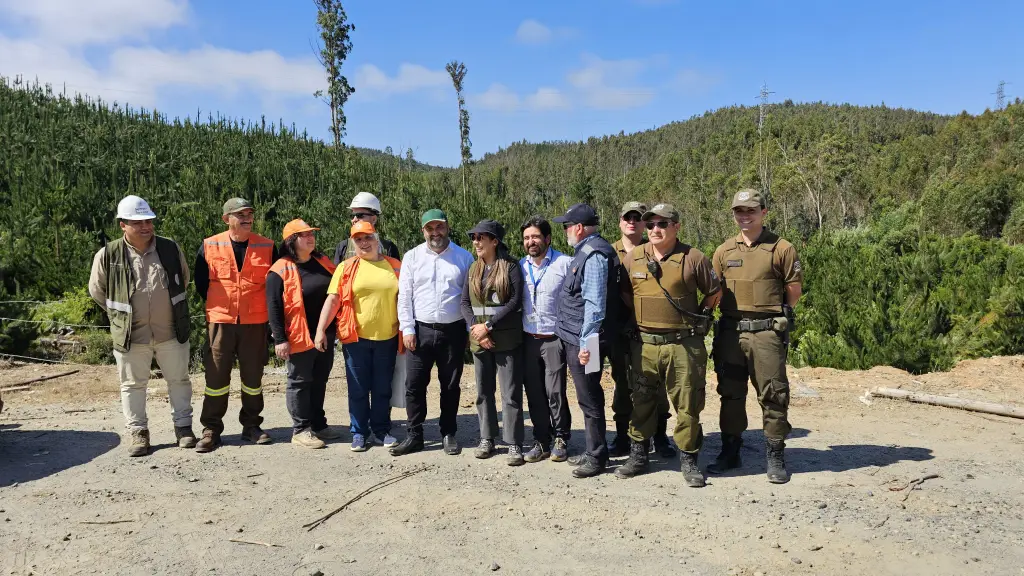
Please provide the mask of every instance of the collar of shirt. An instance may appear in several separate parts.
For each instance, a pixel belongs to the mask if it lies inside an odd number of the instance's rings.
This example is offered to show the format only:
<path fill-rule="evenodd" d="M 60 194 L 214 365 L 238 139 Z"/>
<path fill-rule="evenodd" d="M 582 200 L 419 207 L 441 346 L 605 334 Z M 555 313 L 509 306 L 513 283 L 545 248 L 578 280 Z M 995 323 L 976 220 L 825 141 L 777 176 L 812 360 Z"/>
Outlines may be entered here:
<path fill-rule="evenodd" d="M 147 255 L 155 250 L 156 241 L 154 236 L 149 244 L 146 249 L 140 252 L 140 251 L 128 242 L 127 237 L 124 237 L 123 240 L 127 247 L 133 252 L 138 255 L 143 256 Z"/>
<path fill-rule="evenodd" d="M 529 266 L 534 269 L 539 270 L 543 269 L 550 265 L 554 258 L 554 253 L 553 248 L 549 246 L 540 266 L 535 265 L 533 259 L 529 256 L 524 257 L 522 261 Z"/>
<path fill-rule="evenodd" d="M 596 231 L 581 240 L 574 245 L 574 250 L 578 251 L 581 247 L 594 237 L 598 235 Z"/>

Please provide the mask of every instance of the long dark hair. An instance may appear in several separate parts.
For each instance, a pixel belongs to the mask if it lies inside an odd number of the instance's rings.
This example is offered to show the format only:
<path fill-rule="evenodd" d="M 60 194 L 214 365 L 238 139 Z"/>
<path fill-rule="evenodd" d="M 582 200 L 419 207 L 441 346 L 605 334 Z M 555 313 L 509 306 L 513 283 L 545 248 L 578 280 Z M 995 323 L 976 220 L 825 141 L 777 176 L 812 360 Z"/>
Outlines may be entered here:
<path fill-rule="evenodd" d="M 280 248 L 279 253 L 280 257 L 287 257 L 294 262 L 299 262 L 295 245 L 298 235 L 294 234 L 285 239 Z M 314 249 L 311 253 L 311 258 L 316 259 L 323 257 L 323 254 L 318 249 Z"/>

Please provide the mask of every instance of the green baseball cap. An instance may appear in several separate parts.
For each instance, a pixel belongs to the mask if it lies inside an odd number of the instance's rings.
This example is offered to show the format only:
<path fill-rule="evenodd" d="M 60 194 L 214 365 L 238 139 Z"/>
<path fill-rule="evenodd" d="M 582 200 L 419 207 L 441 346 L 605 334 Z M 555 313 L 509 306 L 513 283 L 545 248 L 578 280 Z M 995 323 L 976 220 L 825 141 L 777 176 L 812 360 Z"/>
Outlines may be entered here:
<path fill-rule="evenodd" d="M 647 211 L 647 207 L 644 203 L 635 201 L 630 201 L 623 204 L 620 213 L 620 218 L 624 216 L 630 212 L 637 212 L 642 215 Z"/>
<path fill-rule="evenodd" d="M 249 209 L 254 209 L 253 205 L 247 200 L 240 198 L 231 198 L 223 204 L 223 215 L 227 215 Z"/>
<path fill-rule="evenodd" d="M 734 196 L 731 206 L 731 208 L 743 207 L 754 208 L 764 208 L 764 200 L 760 192 L 754 189 L 748 188 L 738 191 Z"/>
<path fill-rule="evenodd" d="M 680 216 L 678 210 L 673 205 L 665 203 L 660 203 L 647 210 L 642 216 L 644 221 L 648 220 L 655 215 L 663 217 L 675 222 L 679 222 Z"/>
<path fill-rule="evenodd" d="M 429 222 L 439 221 L 447 223 L 447 215 L 443 210 L 435 208 L 424 212 L 421 218 L 421 227 L 425 227 Z"/>

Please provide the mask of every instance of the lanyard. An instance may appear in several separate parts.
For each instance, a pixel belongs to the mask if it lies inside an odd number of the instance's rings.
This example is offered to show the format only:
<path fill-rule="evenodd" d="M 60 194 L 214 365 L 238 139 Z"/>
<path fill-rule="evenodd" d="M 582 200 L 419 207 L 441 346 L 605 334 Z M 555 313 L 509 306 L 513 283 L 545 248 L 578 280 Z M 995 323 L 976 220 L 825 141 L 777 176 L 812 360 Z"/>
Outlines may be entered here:
<path fill-rule="evenodd" d="M 533 285 L 533 290 L 531 294 L 533 303 L 535 306 L 537 299 L 537 289 L 551 263 L 549 259 L 548 265 L 541 267 L 539 279 L 534 277 L 534 266 L 532 260 L 528 260 L 528 271 L 530 276 L 530 280 Z"/>

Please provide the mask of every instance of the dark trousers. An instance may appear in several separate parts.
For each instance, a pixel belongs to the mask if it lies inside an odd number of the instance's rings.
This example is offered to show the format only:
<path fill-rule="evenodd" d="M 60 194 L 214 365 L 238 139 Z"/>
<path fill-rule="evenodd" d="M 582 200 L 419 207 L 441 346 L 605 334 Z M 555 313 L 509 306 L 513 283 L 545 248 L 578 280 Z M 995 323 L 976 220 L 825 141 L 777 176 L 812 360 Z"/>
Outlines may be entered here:
<path fill-rule="evenodd" d="M 263 419 L 261 415 L 264 405 L 264 398 L 262 392 L 262 377 L 269 355 L 268 349 L 267 324 L 228 324 L 214 323 L 207 326 L 207 339 L 203 356 L 206 386 L 200 420 L 203 427 L 219 435 L 224 431 L 223 419 L 227 412 L 232 368 L 237 359 L 241 381 L 241 405 L 238 419 L 243 427 L 261 426 Z"/>
<path fill-rule="evenodd" d="M 351 429 L 352 434 L 367 436 L 372 432 L 380 440 L 391 431 L 391 407 L 392 383 L 398 347 L 398 336 L 388 340 L 376 341 L 361 338 L 356 342 L 346 344 L 341 348 L 345 359 Z"/>
<path fill-rule="evenodd" d="M 533 431 L 534 440 L 546 447 L 550 447 L 552 436 L 569 441 L 571 426 L 571 416 L 566 395 L 566 363 L 565 350 L 561 340 L 556 337 L 543 340 L 524 333 L 523 351 L 524 355 L 524 384 Z"/>
<path fill-rule="evenodd" d="M 457 430 L 457 415 L 460 397 L 460 382 L 463 370 L 463 355 L 466 348 L 468 335 L 465 322 L 461 320 L 445 325 L 428 325 L 417 321 L 416 330 L 416 350 L 407 352 L 406 406 L 408 421 L 408 434 L 413 435 L 422 435 L 422 427 L 427 415 L 427 390 L 433 366 L 437 365 L 440 390 L 440 414 L 439 421 L 441 436 L 455 434 Z"/>
<path fill-rule="evenodd" d="M 577 343 L 563 341 L 565 352 L 566 363 L 573 380 L 579 405 L 584 417 L 584 424 L 586 440 L 586 452 L 603 462 L 607 460 L 608 454 L 606 440 L 605 397 L 600 382 L 602 370 L 586 375 L 584 365 L 580 364 L 578 357 L 580 349 Z"/>
<path fill-rule="evenodd" d="M 522 445 L 524 440 L 523 393 L 521 347 L 513 350 L 496 352 L 484 349 L 474 353 L 474 360 L 477 398 L 476 403 L 479 421 L 480 437 L 493 439 L 498 436 L 498 426 L 495 393 L 498 384 L 500 383 L 503 404 L 502 411 L 502 423 L 503 441 L 507 444 Z"/>
<path fill-rule="evenodd" d="M 328 427 L 324 409 L 324 405 L 327 382 L 334 363 L 334 336 L 329 334 L 327 348 L 323 353 L 313 349 L 296 354 L 291 354 L 287 362 L 286 404 L 293 421 L 293 433 L 297 434 L 308 428 L 317 433 Z"/>

